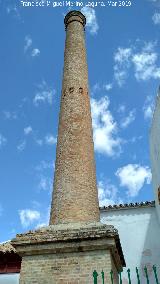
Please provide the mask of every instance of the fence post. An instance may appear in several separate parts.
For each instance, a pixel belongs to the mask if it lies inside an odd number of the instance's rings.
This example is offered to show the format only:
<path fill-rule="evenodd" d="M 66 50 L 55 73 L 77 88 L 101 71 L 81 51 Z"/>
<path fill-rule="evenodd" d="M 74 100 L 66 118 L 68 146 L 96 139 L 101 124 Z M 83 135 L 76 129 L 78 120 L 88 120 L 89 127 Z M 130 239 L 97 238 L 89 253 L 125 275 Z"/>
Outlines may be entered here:
<path fill-rule="evenodd" d="M 102 277 L 102 284 L 104 284 L 104 274 L 103 269 L 101 273 Z"/>
<path fill-rule="evenodd" d="M 119 284 L 122 284 L 122 279 L 121 272 L 118 273 L 120 277 L 119 279 L 119 281 L 120 279 Z"/>
<path fill-rule="evenodd" d="M 157 269 L 155 265 L 153 265 L 153 269 L 155 278 L 156 280 L 156 284 L 159 284 L 157 273 Z"/>
<path fill-rule="evenodd" d="M 129 280 L 128 284 L 131 284 L 130 271 L 130 269 L 127 270 L 128 276 L 128 280 Z"/>
<path fill-rule="evenodd" d="M 113 270 L 111 270 L 110 273 L 111 280 L 111 284 L 115 284 L 113 282 Z"/>
<path fill-rule="evenodd" d="M 147 281 L 147 284 L 149 284 L 149 281 L 147 268 L 145 265 L 144 269 Z"/>
<path fill-rule="evenodd" d="M 138 269 L 136 266 L 136 272 L 137 276 L 138 284 L 140 284 L 140 281 Z"/>
<path fill-rule="evenodd" d="M 94 284 L 95 284 L 99 283 L 97 282 L 98 274 L 96 270 L 93 271 Z"/>

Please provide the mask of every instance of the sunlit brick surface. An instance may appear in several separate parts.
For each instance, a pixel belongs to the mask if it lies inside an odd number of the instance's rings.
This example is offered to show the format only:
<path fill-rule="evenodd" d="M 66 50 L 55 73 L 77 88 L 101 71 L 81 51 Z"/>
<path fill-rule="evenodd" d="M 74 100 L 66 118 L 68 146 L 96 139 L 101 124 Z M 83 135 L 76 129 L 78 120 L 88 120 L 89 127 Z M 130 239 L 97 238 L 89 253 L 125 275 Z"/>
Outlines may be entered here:
<path fill-rule="evenodd" d="M 67 21 L 65 50 L 64 67 L 62 91 L 59 124 L 59 126 L 55 172 L 53 197 L 51 211 L 50 224 L 84 221 L 98 221 L 100 217 L 99 218 L 98 196 L 97 192 L 94 155 L 94 151 L 92 133 L 92 129 L 90 103 L 88 91 L 88 74 L 86 58 L 84 31 L 84 26 L 83 26 L 85 19 L 83 15 L 79 13 L 76 15 L 70 16 Z"/>

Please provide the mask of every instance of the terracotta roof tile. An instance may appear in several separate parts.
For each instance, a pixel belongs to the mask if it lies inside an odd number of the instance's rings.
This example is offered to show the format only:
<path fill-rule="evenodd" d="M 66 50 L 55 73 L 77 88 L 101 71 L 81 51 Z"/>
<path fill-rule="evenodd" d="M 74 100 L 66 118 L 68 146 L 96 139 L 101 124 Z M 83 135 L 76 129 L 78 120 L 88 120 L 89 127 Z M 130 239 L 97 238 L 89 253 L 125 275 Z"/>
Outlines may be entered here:
<path fill-rule="evenodd" d="M 8 242 L 0 243 L 0 253 L 5 253 L 3 254 L 8 253 L 14 252 L 15 254 L 16 252 L 15 248 L 11 245 L 10 241 L 9 240 Z"/>
<path fill-rule="evenodd" d="M 155 201 L 147 201 L 143 202 L 139 202 L 131 203 L 126 204 L 128 203 L 123 204 L 107 205 L 109 206 L 100 207 L 100 210 L 105 210 L 109 211 L 117 209 L 119 210 L 122 209 L 139 208 L 146 207 L 154 207 L 155 205 Z"/>

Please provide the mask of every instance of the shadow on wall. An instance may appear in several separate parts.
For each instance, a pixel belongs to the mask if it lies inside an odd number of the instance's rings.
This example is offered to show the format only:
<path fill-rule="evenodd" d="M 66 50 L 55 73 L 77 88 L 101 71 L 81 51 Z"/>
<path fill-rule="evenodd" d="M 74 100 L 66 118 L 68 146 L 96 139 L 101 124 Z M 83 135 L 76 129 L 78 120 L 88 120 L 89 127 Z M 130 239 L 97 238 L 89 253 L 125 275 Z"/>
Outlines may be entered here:
<path fill-rule="evenodd" d="M 142 253 L 141 257 L 140 266 L 140 273 L 144 275 L 143 276 L 145 276 L 144 268 L 146 265 L 150 283 L 156 283 L 156 282 L 153 269 L 153 265 L 156 265 L 157 269 L 157 275 L 160 283 L 160 230 L 157 213 L 156 210 L 152 212 L 146 235 L 146 236 Z M 142 284 L 144 283 L 145 284 L 146 282 L 146 277 L 144 281 L 144 277 L 142 279 Z"/>

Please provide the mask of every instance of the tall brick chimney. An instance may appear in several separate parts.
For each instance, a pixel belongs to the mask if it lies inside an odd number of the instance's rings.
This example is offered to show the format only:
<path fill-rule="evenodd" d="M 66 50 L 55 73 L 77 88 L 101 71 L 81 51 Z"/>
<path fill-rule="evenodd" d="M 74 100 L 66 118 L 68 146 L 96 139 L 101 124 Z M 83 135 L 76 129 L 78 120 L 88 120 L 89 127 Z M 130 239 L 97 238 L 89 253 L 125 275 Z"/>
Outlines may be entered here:
<path fill-rule="evenodd" d="M 52 201 L 50 220 L 50 225 L 62 223 L 85 222 L 99 221 L 100 219 L 96 181 L 93 140 L 89 93 L 88 86 L 88 71 L 86 58 L 86 54 L 84 33 L 84 29 L 86 22 L 85 16 L 80 11 L 71 11 L 66 16 L 64 20 L 66 31 L 66 36 L 64 62 L 62 90 L 59 125 L 54 182 L 54 187 Z"/>
<path fill-rule="evenodd" d="M 68 284 L 85 283 L 89 284 L 93 283 L 93 272 L 96 268 L 99 274 L 103 269 L 105 272 L 105 283 L 110 283 L 110 271 L 113 270 L 113 278 L 115 284 L 119 283 L 118 275 L 125 263 L 118 232 L 113 226 L 102 224 L 100 221 L 96 180 L 93 143 L 90 105 L 88 91 L 88 73 L 87 69 L 84 34 L 85 18 L 81 12 L 73 11 L 67 14 L 65 18 L 66 38 L 63 79 L 59 126 L 57 149 L 53 196 L 50 219 L 50 225 L 45 227 L 17 235 L 11 243 L 18 253 L 22 258 L 22 262 L 20 274 L 20 284 L 28 283 L 49 284 L 61 283 Z"/>

